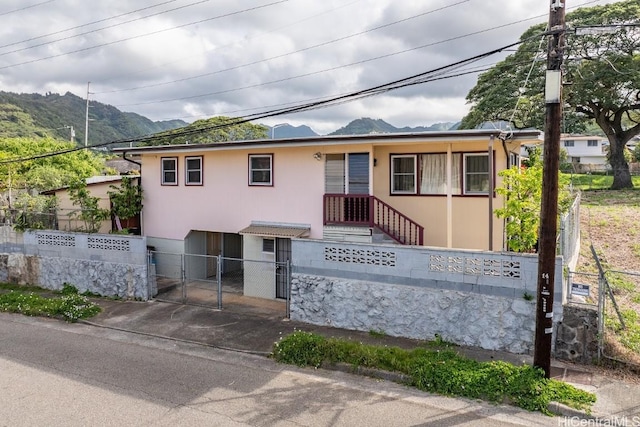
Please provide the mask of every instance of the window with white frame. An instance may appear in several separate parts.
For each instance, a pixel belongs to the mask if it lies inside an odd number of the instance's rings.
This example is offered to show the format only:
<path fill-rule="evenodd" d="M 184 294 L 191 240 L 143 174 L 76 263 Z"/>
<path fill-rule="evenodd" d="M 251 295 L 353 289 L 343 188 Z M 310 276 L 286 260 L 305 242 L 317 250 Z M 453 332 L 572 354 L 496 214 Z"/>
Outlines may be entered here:
<path fill-rule="evenodd" d="M 442 195 L 447 194 L 447 153 L 436 153 L 434 154 L 422 154 L 419 156 L 420 162 L 420 185 L 419 190 L 420 194 L 429 194 Z M 451 178 L 452 194 L 461 194 L 460 153 L 452 153 L 451 172 L 452 170 Z"/>
<path fill-rule="evenodd" d="M 590 147 L 598 147 L 598 141 L 596 140 L 588 140 L 587 142 L 587 146 Z"/>
<path fill-rule="evenodd" d="M 489 163 L 488 154 L 478 153 L 469 153 L 464 155 L 464 160 L 463 164 L 464 168 L 464 194 L 486 194 L 489 190 Z"/>
<path fill-rule="evenodd" d="M 177 176 L 178 178 L 178 172 L 177 167 L 178 161 L 176 157 L 163 157 L 161 160 L 161 185 L 178 185 Z"/>
<path fill-rule="evenodd" d="M 249 155 L 249 186 L 273 186 L 273 155 L 271 154 L 266 155 L 262 154 L 258 155 Z"/>
<path fill-rule="evenodd" d="M 202 156 L 193 156 L 185 158 L 185 171 L 186 169 L 185 185 L 202 185 L 203 181 L 202 176 Z"/>
<path fill-rule="evenodd" d="M 416 194 L 417 188 L 417 160 L 415 155 L 393 155 L 391 158 L 391 194 Z"/>
<path fill-rule="evenodd" d="M 575 143 L 574 140 L 565 140 L 564 143 L 564 147 L 574 147 Z"/>

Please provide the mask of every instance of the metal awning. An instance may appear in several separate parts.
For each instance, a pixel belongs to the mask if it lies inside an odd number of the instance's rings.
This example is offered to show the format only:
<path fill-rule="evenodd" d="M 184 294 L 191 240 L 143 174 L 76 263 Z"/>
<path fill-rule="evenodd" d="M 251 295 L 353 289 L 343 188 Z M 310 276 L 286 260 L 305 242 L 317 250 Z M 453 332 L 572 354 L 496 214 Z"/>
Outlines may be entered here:
<path fill-rule="evenodd" d="M 295 238 L 302 237 L 310 231 L 310 227 L 291 227 L 267 225 L 257 225 L 253 224 L 239 231 L 239 234 L 244 235 L 251 235 L 268 237 L 289 238 Z"/>

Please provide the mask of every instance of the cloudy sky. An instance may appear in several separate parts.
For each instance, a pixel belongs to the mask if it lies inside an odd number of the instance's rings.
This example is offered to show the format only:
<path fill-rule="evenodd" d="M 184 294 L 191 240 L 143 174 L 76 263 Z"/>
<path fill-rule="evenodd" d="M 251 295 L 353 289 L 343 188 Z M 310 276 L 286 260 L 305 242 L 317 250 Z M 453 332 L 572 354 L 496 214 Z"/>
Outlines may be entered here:
<path fill-rule="evenodd" d="M 71 92 L 85 99 L 90 81 L 90 99 L 157 120 L 183 119 L 188 122 L 217 115 L 243 116 L 362 90 L 460 61 L 515 42 L 528 26 L 547 21 L 549 0 L 488 1 L 484 0 L 37 0 L 2 0 L 0 7 L 0 90 L 22 93 Z M 320 134 L 329 133 L 359 117 L 382 119 L 398 127 L 458 121 L 469 111 L 464 99 L 476 80 L 477 72 L 414 86 L 333 107 L 258 120 L 266 124 L 307 124 Z M 455 71 L 459 73 L 488 67 L 505 56 L 496 55 Z M 569 0 L 568 11 L 580 6 L 604 4 L 612 1 Z"/>

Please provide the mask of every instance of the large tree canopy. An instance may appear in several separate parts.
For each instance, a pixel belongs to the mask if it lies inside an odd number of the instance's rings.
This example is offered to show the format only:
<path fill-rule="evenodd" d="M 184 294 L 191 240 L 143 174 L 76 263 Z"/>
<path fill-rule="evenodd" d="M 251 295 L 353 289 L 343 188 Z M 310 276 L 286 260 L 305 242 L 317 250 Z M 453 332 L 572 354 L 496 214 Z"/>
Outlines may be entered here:
<path fill-rule="evenodd" d="M 212 143 L 229 141 L 262 139 L 267 138 L 268 132 L 268 127 L 261 125 L 257 125 L 249 122 L 239 123 L 237 119 L 221 116 L 196 121 L 185 127 L 156 134 L 143 143 L 143 145 L 163 145 Z"/>
<path fill-rule="evenodd" d="M 633 188 L 628 164 L 624 156 L 626 143 L 640 133 L 640 26 L 640 0 L 628 0 L 606 5 L 579 9 L 566 15 L 567 26 L 564 71 L 563 101 L 567 105 L 564 109 L 563 132 L 582 132 L 589 121 L 594 121 L 605 134 L 610 144 L 610 162 L 614 175 L 612 189 Z M 517 51 L 480 76 L 476 85 L 467 96 L 467 101 L 473 104 L 469 113 L 462 121 L 461 128 L 473 128 L 484 122 L 506 120 L 518 128 L 529 127 L 544 128 L 544 81 L 546 66 L 546 39 L 541 36 L 545 31 L 546 24 L 530 27 L 521 37 L 522 42 Z"/>
<path fill-rule="evenodd" d="M 32 190 L 39 191 L 62 187 L 74 181 L 99 174 L 104 170 L 104 159 L 88 150 L 79 150 L 60 155 L 39 158 L 23 161 L 15 161 L 15 159 L 32 158 L 44 154 L 57 152 L 76 148 L 75 144 L 61 141 L 50 138 L 0 138 L 0 193 L 12 190 Z"/>

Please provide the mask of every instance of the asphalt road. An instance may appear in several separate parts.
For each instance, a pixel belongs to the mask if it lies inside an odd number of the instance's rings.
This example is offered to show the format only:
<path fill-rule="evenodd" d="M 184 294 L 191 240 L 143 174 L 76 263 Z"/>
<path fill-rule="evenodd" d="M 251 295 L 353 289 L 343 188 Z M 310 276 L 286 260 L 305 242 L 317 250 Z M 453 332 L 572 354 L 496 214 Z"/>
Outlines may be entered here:
<path fill-rule="evenodd" d="M 523 411 L 507 406 L 494 406 L 479 402 L 434 396 L 391 383 L 339 372 L 296 368 L 279 364 L 262 357 L 77 324 L 68 324 L 55 320 L 0 313 L 0 426 L 345 426 L 459 426 L 568 425 L 561 419 Z"/>

